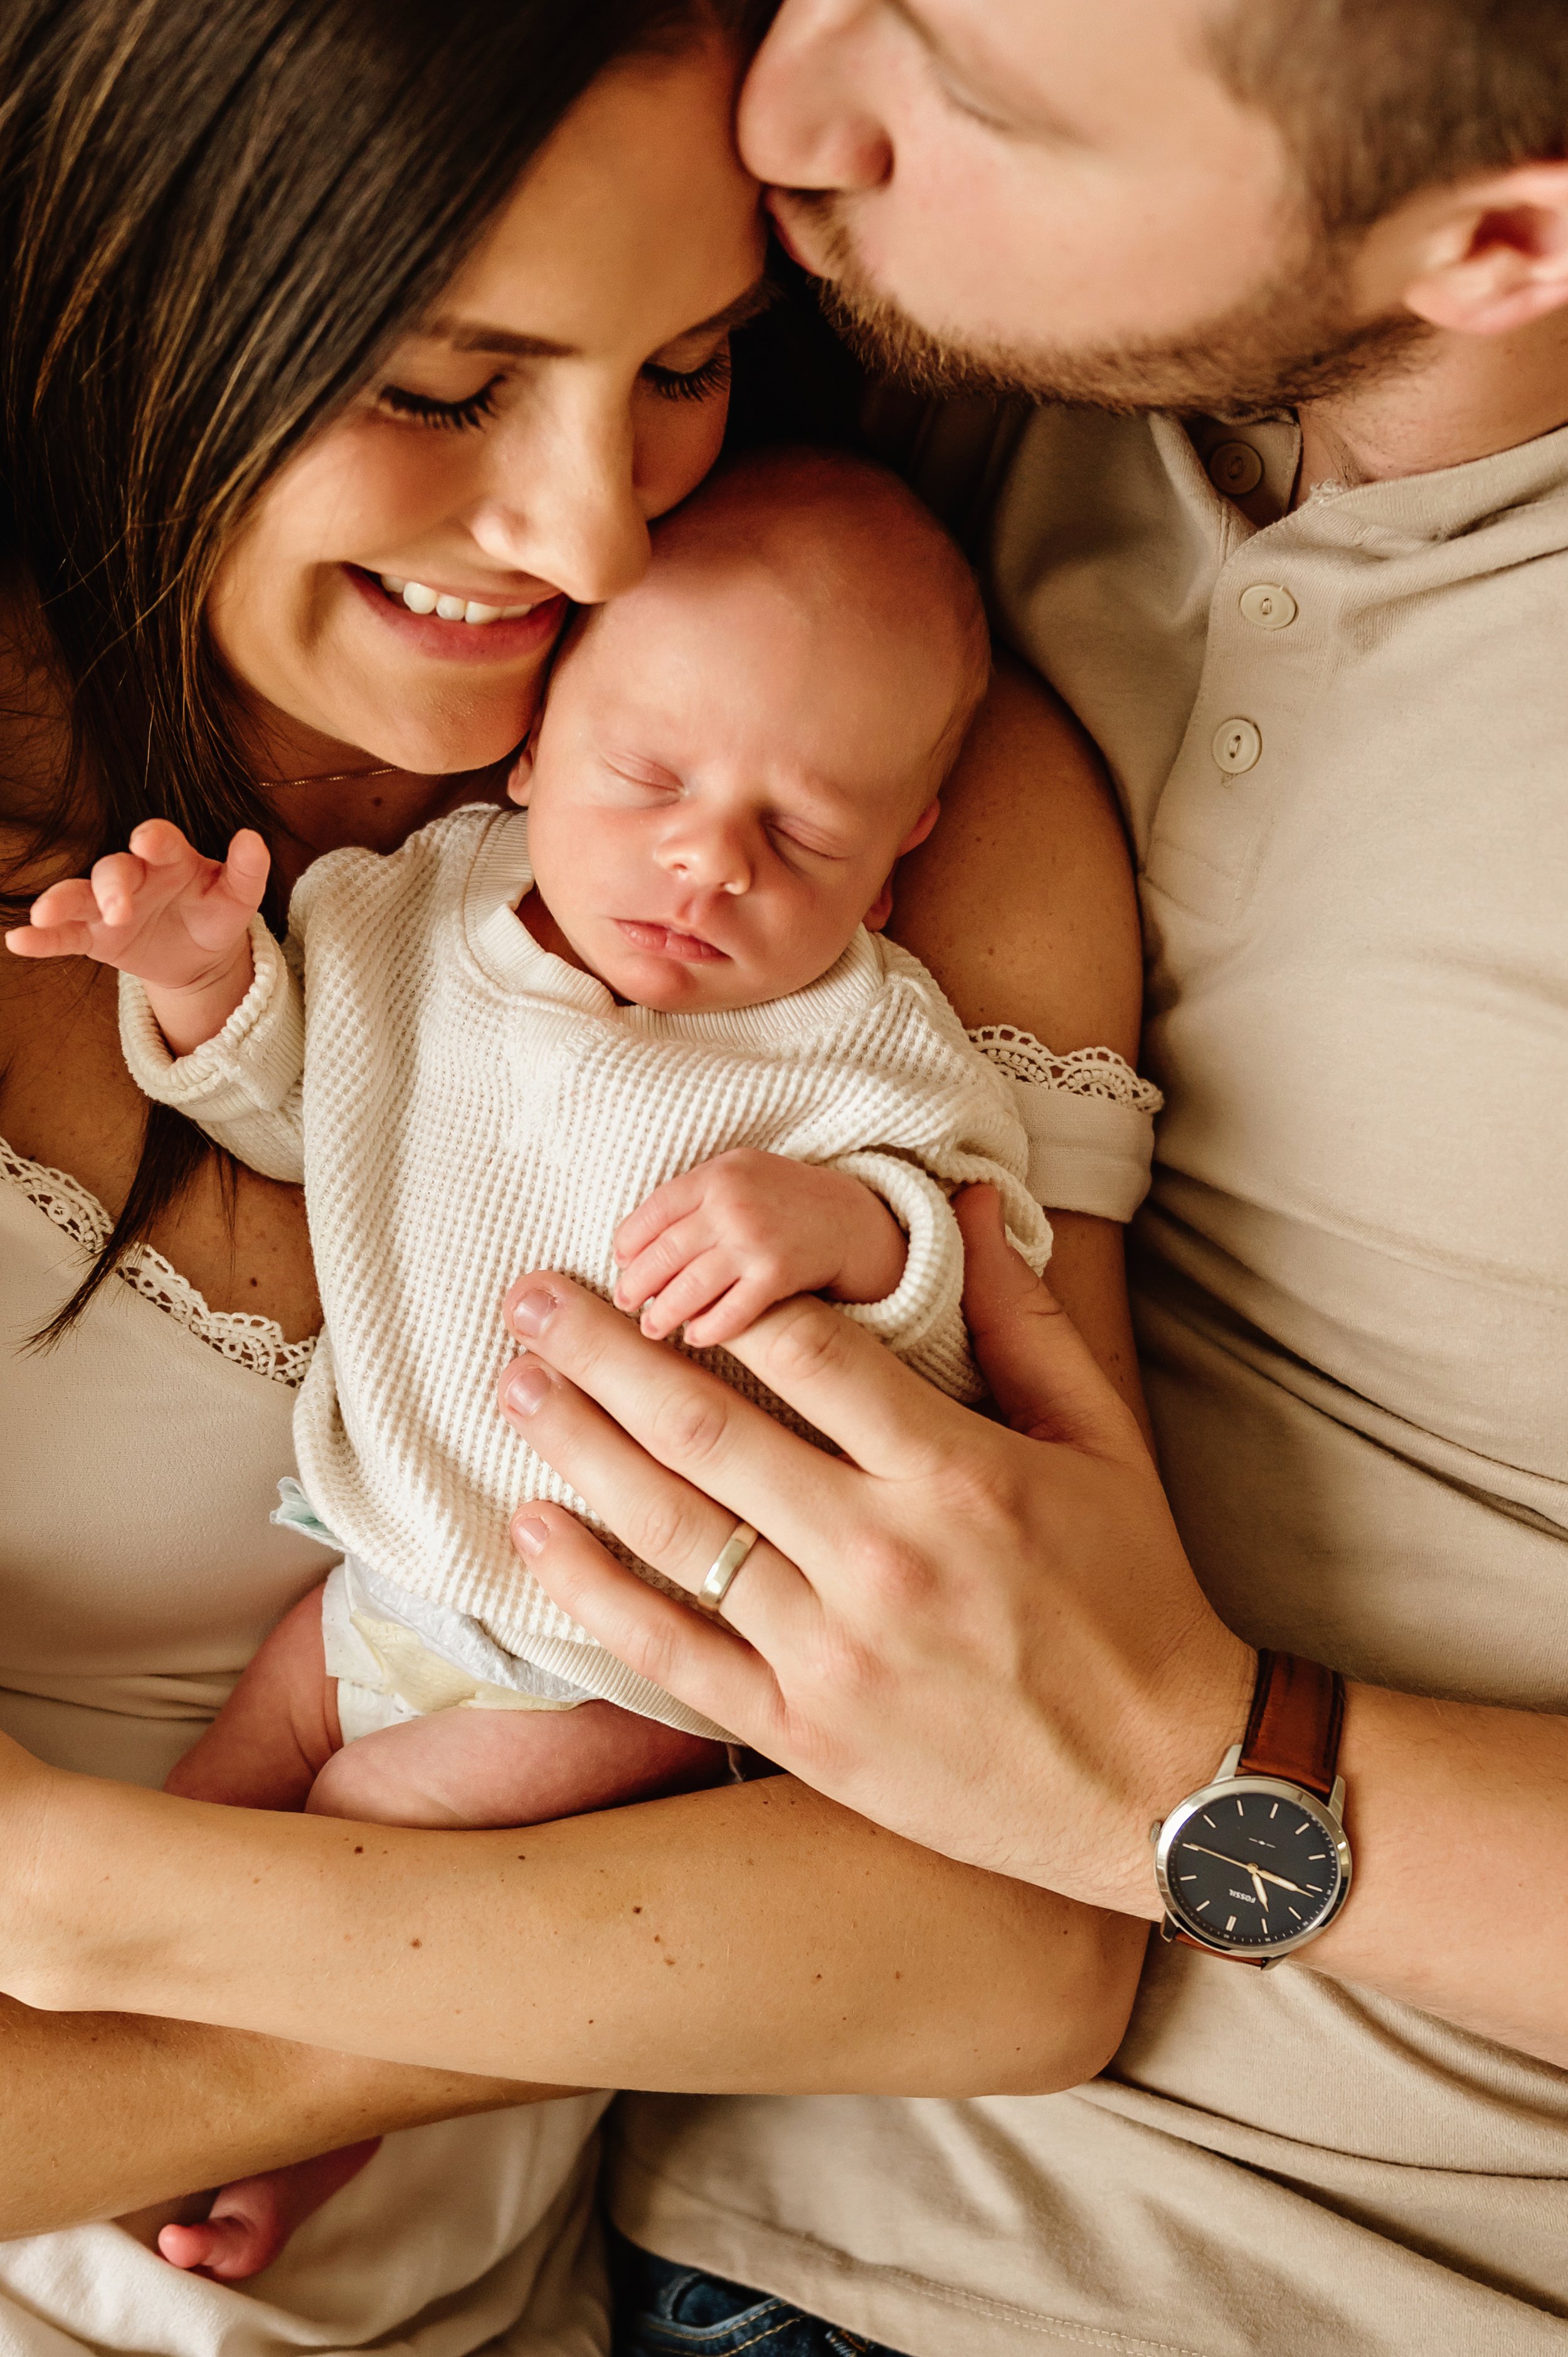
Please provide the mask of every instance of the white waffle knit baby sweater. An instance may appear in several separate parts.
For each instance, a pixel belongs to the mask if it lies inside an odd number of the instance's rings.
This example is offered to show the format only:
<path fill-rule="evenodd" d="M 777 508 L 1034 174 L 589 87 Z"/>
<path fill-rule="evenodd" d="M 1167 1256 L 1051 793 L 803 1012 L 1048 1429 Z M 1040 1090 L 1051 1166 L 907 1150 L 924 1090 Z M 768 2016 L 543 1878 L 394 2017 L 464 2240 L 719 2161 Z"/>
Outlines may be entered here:
<path fill-rule="evenodd" d="M 961 1313 L 962 1248 L 948 1194 L 972 1178 L 997 1185 L 1013 1237 L 1037 1270 L 1049 1255 L 1049 1228 L 1025 1182 L 1028 1146 L 1004 1080 L 974 1048 L 929 974 L 899 947 L 862 931 L 826 976 L 790 997 L 731 1013 L 671 1015 L 617 1005 L 606 986 L 539 947 L 514 910 L 531 886 L 526 816 L 483 806 L 456 812 L 385 857 L 351 848 L 317 860 L 294 893 L 286 956 L 258 921 L 254 985 L 220 1035 L 185 1059 L 171 1059 L 137 983 L 122 990 L 122 1032 L 133 1072 L 148 1094 L 177 1107 L 255 1169 L 304 1185 L 324 1309 L 324 1334 L 301 1393 L 295 1428 L 301 1477 L 317 1512 L 354 1556 L 408 1591 L 476 1618 L 507 1652 L 599 1696 L 701 1734 L 709 1724 L 618 1663 L 550 1601 L 508 1543 L 509 1519 L 524 1500 L 547 1496 L 596 1518 L 497 1413 L 494 1386 L 513 1349 L 500 1316 L 504 1290 L 526 1268 L 554 1268 L 609 1295 L 616 1228 L 660 1183 L 722 1152 L 746 1146 L 851 1171 L 883 1196 L 910 1239 L 905 1276 L 885 1301 L 844 1309 L 948 1393 L 979 1394 Z M 762 1395 L 736 1361 L 706 1353 L 736 1387 Z"/>

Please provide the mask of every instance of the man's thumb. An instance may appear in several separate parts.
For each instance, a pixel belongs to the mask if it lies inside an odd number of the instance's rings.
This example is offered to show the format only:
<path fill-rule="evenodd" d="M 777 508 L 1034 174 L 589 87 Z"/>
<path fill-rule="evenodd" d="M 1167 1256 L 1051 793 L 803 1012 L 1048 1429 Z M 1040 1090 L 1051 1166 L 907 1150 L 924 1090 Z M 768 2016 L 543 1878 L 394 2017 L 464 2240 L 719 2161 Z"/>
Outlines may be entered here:
<path fill-rule="evenodd" d="M 1126 1438 L 1137 1436 L 1130 1414 L 1095 1361 L 1066 1311 L 1009 1242 L 996 1189 L 972 1185 L 953 1199 L 965 1249 L 964 1311 L 979 1368 L 1006 1421 L 1021 1434 L 1097 1454 L 1119 1454 Z"/>

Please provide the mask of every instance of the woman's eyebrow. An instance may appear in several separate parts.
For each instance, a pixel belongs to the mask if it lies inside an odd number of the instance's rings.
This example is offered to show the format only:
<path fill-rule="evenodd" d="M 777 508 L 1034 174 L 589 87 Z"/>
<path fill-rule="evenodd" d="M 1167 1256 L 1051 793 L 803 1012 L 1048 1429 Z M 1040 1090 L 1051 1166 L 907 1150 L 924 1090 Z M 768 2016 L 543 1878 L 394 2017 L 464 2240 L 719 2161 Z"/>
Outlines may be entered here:
<path fill-rule="evenodd" d="M 424 332 L 457 350 L 528 358 L 577 357 L 578 348 L 551 339 L 521 333 L 487 323 L 437 317 Z M 746 323 L 770 307 L 777 296 L 777 289 L 765 274 L 726 307 L 667 339 L 671 343 L 728 332 Z"/>

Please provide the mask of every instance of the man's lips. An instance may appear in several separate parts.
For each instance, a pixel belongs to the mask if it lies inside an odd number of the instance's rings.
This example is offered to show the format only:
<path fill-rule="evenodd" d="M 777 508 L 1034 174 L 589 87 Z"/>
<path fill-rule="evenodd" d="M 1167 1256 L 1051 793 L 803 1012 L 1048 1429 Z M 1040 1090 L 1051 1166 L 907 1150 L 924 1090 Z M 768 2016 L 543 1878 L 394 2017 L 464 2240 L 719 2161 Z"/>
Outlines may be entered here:
<path fill-rule="evenodd" d="M 615 920 L 617 928 L 628 943 L 645 953 L 686 963 L 727 962 L 727 954 L 699 936 L 664 924 L 631 920 Z"/>
<path fill-rule="evenodd" d="M 371 613 L 393 632 L 409 651 L 455 662 L 476 664 L 512 662 L 552 645 L 564 618 L 567 601 L 562 594 L 544 597 L 526 614 L 478 626 L 413 612 L 400 600 L 390 596 L 375 575 L 348 563 L 340 569 Z"/>
<path fill-rule="evenodd" d="M 776 235 L 789 255 L 799 266 L 813 275 L 822 275 L 821 264 L 803 250 L 789 224 L 790 194 L 787 190 L 773 188 L 767 192 L 764 200 L 765 208 L 771 219 Z"/>

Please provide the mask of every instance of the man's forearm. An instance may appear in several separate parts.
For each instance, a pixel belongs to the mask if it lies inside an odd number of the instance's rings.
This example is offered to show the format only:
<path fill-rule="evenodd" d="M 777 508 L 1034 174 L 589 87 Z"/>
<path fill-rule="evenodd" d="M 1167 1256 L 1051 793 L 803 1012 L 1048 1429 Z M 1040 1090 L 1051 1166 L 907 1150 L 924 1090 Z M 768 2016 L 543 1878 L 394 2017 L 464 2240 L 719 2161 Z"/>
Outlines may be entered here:
<path fill-rule="evenodd" d="M 1545 1715 L 1434 1701 L 1369 1687 L 1350 1687 L 1341 1756 L 1355 1876 L 1350 1897 L 1336 1923 L 1300 1954 L 1302 1964 L 1385 1992 L 1561 2068 L 1568 2068 L 1568 1885 L 1562 1869 L 1568 1848 L 1568 1720 Z"/>
<path fill-rule="evenodd" d="M 109 2217 L 390 2130 L 528 2100 L 533 2091 L 492 2080 L 378 2064 L 304 2046 L 178 2022 L 111 2014 L 44 2014 L 0 1997 L 0 2109 L 5 2124 L 0 2184 L 0 2241 Z"/>

